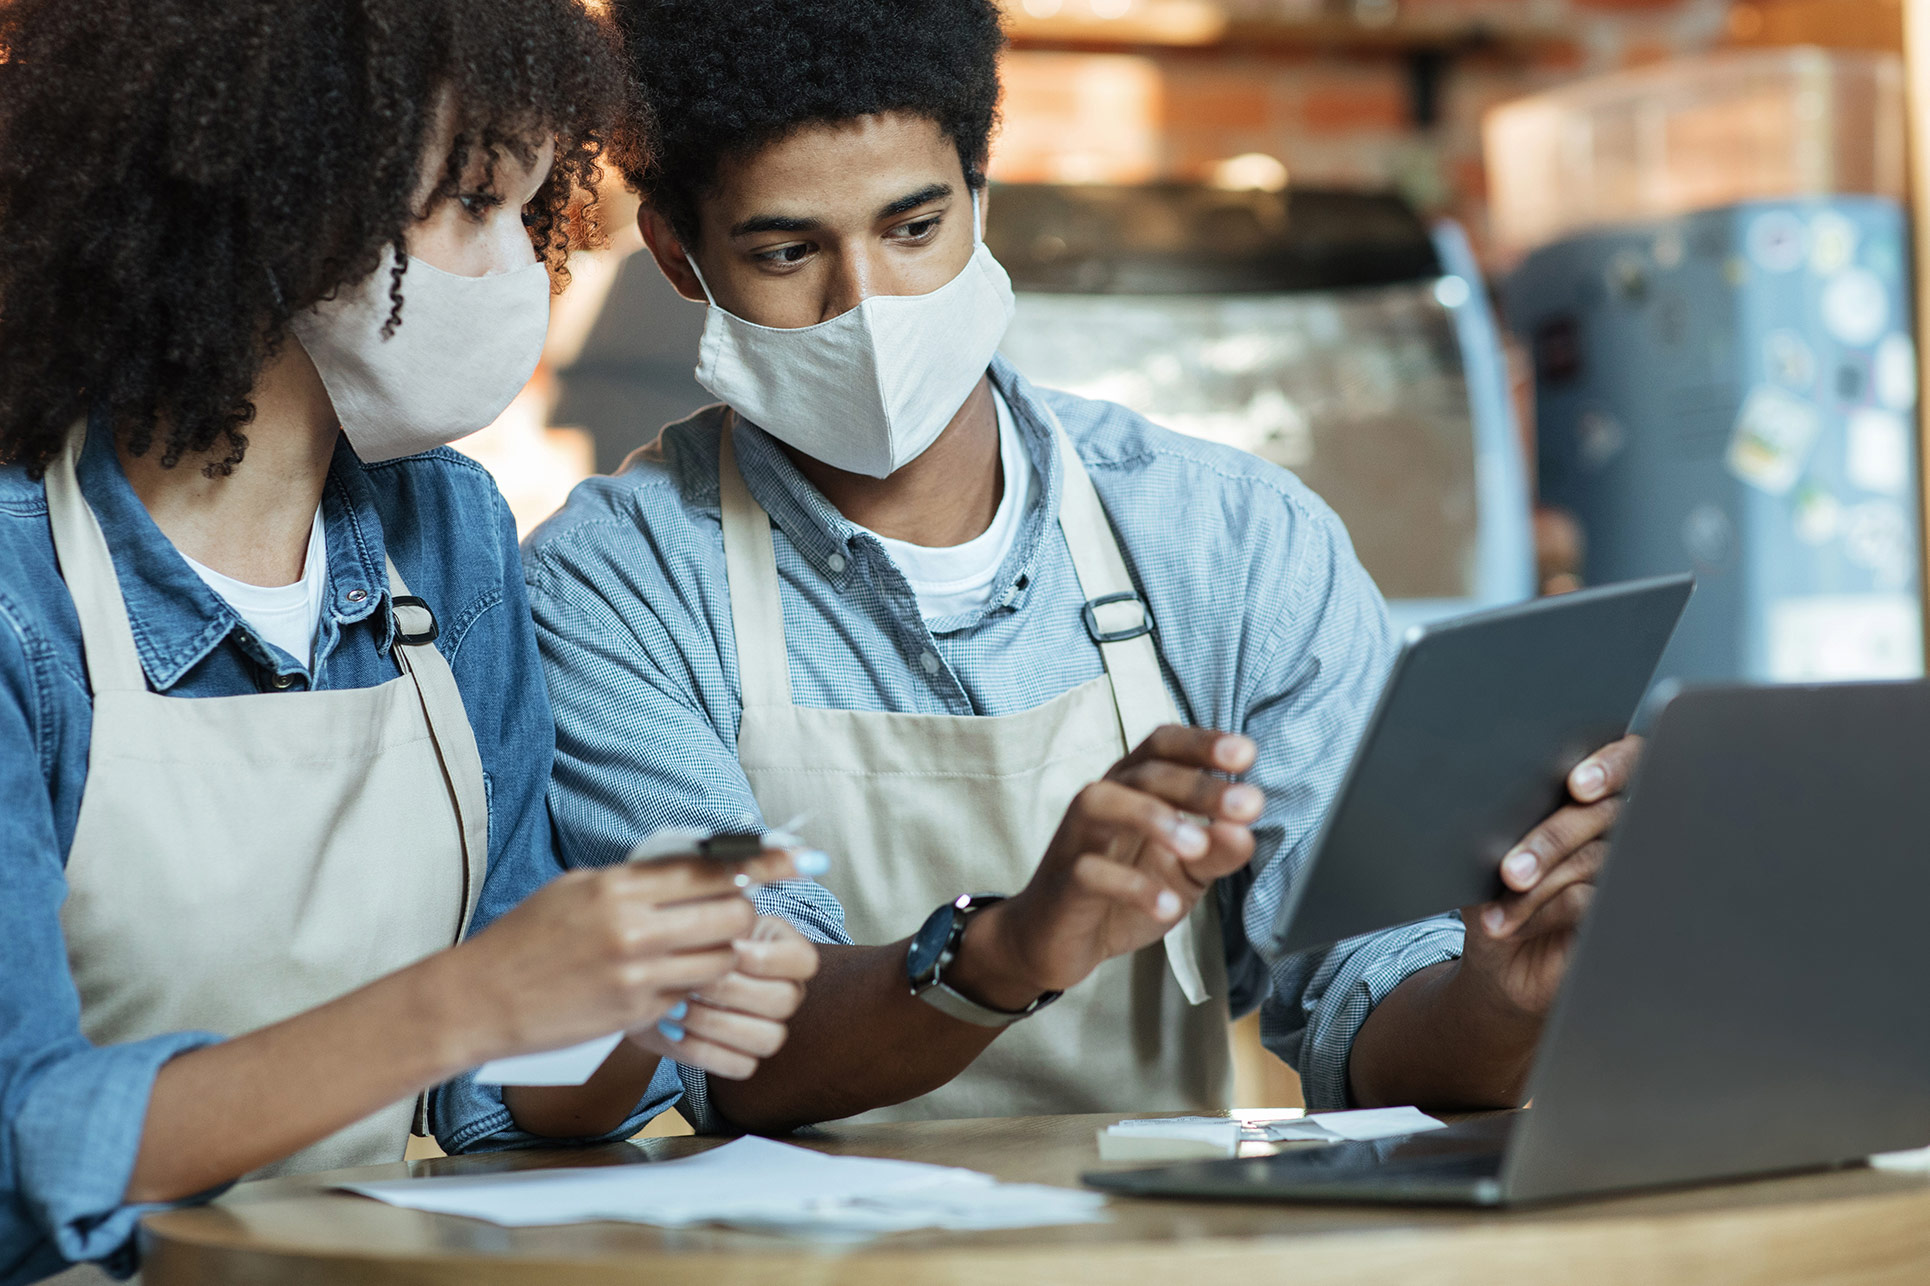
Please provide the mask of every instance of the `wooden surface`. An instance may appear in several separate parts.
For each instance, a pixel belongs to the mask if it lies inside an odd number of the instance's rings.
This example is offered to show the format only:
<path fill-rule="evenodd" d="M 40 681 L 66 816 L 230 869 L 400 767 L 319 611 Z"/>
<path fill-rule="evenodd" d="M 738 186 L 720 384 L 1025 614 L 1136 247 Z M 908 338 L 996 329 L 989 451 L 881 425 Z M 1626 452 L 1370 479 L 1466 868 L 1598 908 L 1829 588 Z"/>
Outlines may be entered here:
<path fill-rule="evenodd" d="M 246 1184 L 212 1205 L 148 1218 L 145 1286 L 387 1286 L 624 1283 L 785 1286 L 1016 1286 L 1032 1282 L 1113 1286 L 1181 1282 L 1401 1283 L 1422 1286 L 1502 1282 L 1625 1283 L 1930 1283 L 1930 1177 L 1857 1169 L 1515 1212 L 1474 1212 L 1115 1200 L 1105 1224 L 975 1234 L 905 1233 L 846 1247 L 713 1229 L 662 1230 L 622 1223 L 519 1230 L 408 1211 L 325 1190 L 333 1178 L 466 1173 L 537 1166 L 640 1163 L 691 1154 L 715 1141 L 679 1137 L 586 1150 L 454 1158 Z M 1099 1168 L 1093 1135 L 1111 1116 L 1077 1116 L 826 1128 L 797 1139 L 824 1150 L 970 1166 L 1005 1179 L 1076 1185 L 1080 1171 Z"/>

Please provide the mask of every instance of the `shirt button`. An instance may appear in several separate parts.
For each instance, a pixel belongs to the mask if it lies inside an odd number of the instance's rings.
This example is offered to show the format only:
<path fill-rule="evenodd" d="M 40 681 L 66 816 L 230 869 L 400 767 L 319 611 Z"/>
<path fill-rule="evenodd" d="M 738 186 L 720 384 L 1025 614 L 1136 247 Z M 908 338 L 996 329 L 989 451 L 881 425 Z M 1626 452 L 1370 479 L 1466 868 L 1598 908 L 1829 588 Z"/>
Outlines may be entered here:
<path fill-rule="evenodd" d="M 358 588 L 348 591 L 345 596 L 347 601 L 351 603 L 358 604 L 364 602 L 368 596 L 367 590 Z"/>
<path fill-rule="evenodd" d="M 919 658 L 920 665 L 928 675 L 936 676 L 941 668 L 942 663 L 937 655 L 930 651 L 925 651 Z"/>
<path fill-rule="evenodd" d="M 843 573 L 847 566 L 847 559 L 841 554 L 833 553 L 826 559 L 826 564 L 830 572 L 835 575 Z"/>
<path fill-rule="evenodd" d="M 295 684 L 295 676 L 288 674 L 277 674 L 272 681 L 272 686 L 278 690 L 286 690 Z"/>

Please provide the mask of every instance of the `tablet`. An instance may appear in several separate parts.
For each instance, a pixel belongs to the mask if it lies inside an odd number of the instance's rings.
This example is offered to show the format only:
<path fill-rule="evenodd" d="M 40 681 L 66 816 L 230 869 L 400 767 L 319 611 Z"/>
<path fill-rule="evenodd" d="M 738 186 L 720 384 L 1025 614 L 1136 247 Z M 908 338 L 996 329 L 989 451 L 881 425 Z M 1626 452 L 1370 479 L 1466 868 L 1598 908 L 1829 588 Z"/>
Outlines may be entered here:
<path fill-rule="evenodd" d="M 1567 773 L 1592 752 L 1626 734 L 1694 587 L 1687 574 L 1586 590 L 1416 628 L 1408 636 L 1308 861 L 1291 885 L 1274 928 L 1278 950 L 1292 953 L 1494 899 L 1502 892 L 1499 862 L 1525 834 L 1565 801 Z"/>

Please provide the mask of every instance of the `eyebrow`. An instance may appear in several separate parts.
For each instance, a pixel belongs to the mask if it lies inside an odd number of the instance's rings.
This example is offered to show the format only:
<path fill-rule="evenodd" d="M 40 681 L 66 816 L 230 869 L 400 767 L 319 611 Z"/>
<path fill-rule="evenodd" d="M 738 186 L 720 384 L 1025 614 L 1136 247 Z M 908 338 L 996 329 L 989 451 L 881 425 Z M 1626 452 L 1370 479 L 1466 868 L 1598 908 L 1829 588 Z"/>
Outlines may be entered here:
<path fill-rule="evenodd" d="M 816 218 L 769 214 L 753 216 L 733 225 L 729 231 L 730 237 L 735 238 L 758 233 L 773 232 L 797 233 L 817 231 L 823 224 Z M 950 183 L 936 182 L 889 202 L 878 211 L 878 219 L 891 218 L 953 194 Z"/>

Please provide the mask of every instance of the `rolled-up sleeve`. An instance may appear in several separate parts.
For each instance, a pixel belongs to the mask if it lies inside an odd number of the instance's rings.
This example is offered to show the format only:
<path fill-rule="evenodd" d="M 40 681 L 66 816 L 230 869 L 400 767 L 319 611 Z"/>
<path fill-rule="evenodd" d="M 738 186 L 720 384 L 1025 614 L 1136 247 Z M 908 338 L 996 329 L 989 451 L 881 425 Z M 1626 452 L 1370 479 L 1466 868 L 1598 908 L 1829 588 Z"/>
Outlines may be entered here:
<path fill-rule="evenodd" d="M 6 891 L 0 905 L 0 1100 L 0 1286 L 37 1279 L 72 1262 L 95 1260 L 122 1277 L 136 1267 L 133 1237 L 139 1217 L 161 1206 L 129 1204 L 123 1199 L 137 1158 L 154 1077 L 169 1058 L 220 1039 L 210 1032 L 186 1032 L 96 1049 L 79 1030 L 79 1000 L 69 971 L 59 916 L 65 890 L 61 853 L 33 716 L 49 677 L 35 671 L 25 637 L 0 609 L 0 800 L 0 872 Z"/>
<path fill-rule="evenodd" d="M 1260 1006 L 1262 1043 L 1298 1070 L 1309 1109 L 1348 1108 L 1348 1061 L 1357 1034 L 1380 1001 L 1415 972 L 1461 955 L 1463 928 L 1452 915 L 1294 955 L 1280 955 L 1271 948 L 1280 906 L 1305 863 L 1387 676 L 1395 651 L 1382 597 L 1360 564 L 1338 519 L 1316 502 L 1297 518 L 1291 584 L 1285 609 L 1274 624 L 1266 661 L 1255 667 L 1243 730 L 1261 746 L 1251 780 L 1265 791 L 1269 806 L 1255 829 L 1256 853 L 1238 919 L 1243 936 L 1266 978 Z"/>

